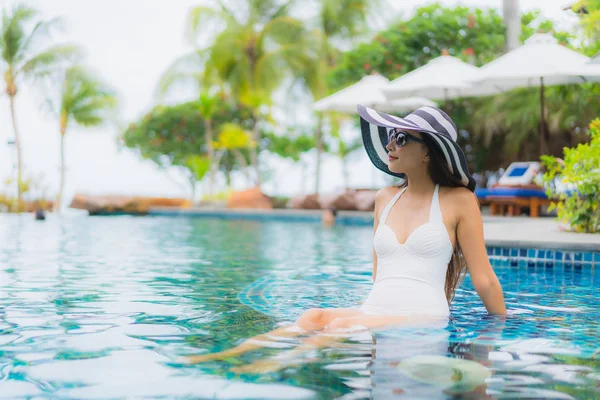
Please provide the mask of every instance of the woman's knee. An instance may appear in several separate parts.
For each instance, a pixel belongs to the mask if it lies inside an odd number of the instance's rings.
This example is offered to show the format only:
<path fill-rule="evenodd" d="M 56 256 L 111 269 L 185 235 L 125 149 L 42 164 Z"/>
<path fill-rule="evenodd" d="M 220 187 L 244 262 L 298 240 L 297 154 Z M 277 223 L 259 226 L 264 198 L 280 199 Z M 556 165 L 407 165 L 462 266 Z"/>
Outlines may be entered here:
<path fill-rule="evenodd" d="M 308 310 L 302 314 L 302 316 L 298 319 L 296 323 L 300 325 L 300 324 L 304 324 L 319 325 L 322 323 L 324 315 L 324 309 L 314 308 Z"/>
<path fill-rule="evenodd" d="M 327 325 L 327 329 L 331 331 L 334 331 L 349 328 L 352 322 L 352 318 L 335 318 Z"/>

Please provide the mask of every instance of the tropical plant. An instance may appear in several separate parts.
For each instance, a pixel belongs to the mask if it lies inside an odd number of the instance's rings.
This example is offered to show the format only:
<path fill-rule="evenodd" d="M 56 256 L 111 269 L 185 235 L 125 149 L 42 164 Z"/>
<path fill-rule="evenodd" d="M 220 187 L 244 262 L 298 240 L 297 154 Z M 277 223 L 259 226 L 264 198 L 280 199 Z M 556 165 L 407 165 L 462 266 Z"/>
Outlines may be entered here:
<path fill-rule="evenodd" d="M 82 66 L 72 66 L 65 73 L 60 93 L 59 124 L 59 132 L 61 137 L 60 152 L 60 183 L 59 192 L 55 206 L 57 210 L 60 210 L 64 190 L 65 174 L 65 139 L 69 126 L 74 123 L 83 127 L 92 127 L 101 125 L 111 119 L 111 113 L 117 107 L 117 99 L 115 93 L 104 83 L 93 75 Z"/>
<path fill-rule="evenodd" d="M 195 198 L 197 183 L 202 181 L 205 176 L 211 168 L 211 162 L 208 157 L 204 156 L 193 155 L 187 157 L 185 161 L 185 165 L 187 168 L 188 174 L 188 178 L 191 189 L 191 200 L 193 204 Z"/>
<path fill-rule="evenodd" d="M 312 96 L 316 100 L 320 99 L 329 93 L 329 83 L 326 78 L 332 69 L 337 65 L 341 47 L 349 44 L 357 38 L 363 37 L 368 30 L 368 16 L 383 15 L 378 12 L 381 8 L 381 0 L 321 0 L 317 3 L 318 12 L 314 20 L 308 22 L 311 29 L 308 35 L 307 48 L 311 61 L 305 64 L 300 72 L 301 77 Z M 315 129 L 316 167 L 315 194 L 319 192 L 320 180 L 321 156 L 324 150 L 323 128 L 324 116 L 319 113 Z"/>
<path fill-rule="evenodd" d="M 256 146 L 256 142 L 253 141 L 251 133 L 245 130 L 240 125 L 232 123 L 226 123 L 222 125 L 217 141 L 213 142 L 213 146 L 217 151 L 215 162 L 216 166 L 218 167 L 223 156 L 228 152 L 233 155 L 245 173 L 248 180 L 251 181 L 251 178 L 248 173 L 248 163 L 242 151 Z"/>
<path fill-rule="evenodd" d="M 580 15 L 580 24 L 585 38 L 584 49 L 588 56 L 592 56 L 598 54 L 600 51 L 600 0 L 580 0 L 572 6 L 573 10 L 579 10 L 578 14 Z"/>
<path fill-rule="evenodd" d="M 162 85 L 167 87 L 183 80 L 191 80 L 207 85 L 220 84 L 225 91 L 252 108 L 254 124 L 252 141 L 260 143 L 260 132 L 259 125 L 263 107 L 269 104 L 271 95 L 292 69 L 299 70 L 305 63 L 303 25 L 300 21 L 289 16 L 289 9 L 293 2 L 279 0 L 249 0 L 241 7 L 238 1 L 214 1 L 212 6 L 197 6 L 189 12 L 186 28 L 187 37 L 197 46 L 195 51 L 176 60 L 165 76 Z M 256 184 L 260 185 L 258 158 L 259 145 L 250 149 L 252 163 L 256 171 Z M 210 38 L 205 37 L 206 32 L 211 34 Z M 203 45 L 208 41 L 208 46 Z"/>
<path fill-rule="evenodd" d="M 348 166 L 349 156 L 358 150 L 363 148 L 362 138 L 360 136 L 350 140 L 343 137 L 341 133 L 341 125 L 343 121 L 342 119 L 333 117 L 331 124 L 331 137 L 334 142 L 334 150 L 330 152 L 336 156 L 341 160 L 342 166 L 342 171 L 344 188 L 348 190 L 350 186 L 349 183 L 349 171 Z"/>
<path fill-rule="evenodd" d="M 21 184 L 23 175 L 21 136 L 17 126 L 15 106 L 15 101 L 21 84 L 26 80 L 31 80 L 47 77 L 63 68 L 65 62 L 73 61 L 79 53 L 76 47 L 71 45 L 60 45 L 44 46 L 44 42 L 50 38 L 49 32 L 59 23 L 56 19 L 48 21 L 38 19 L 39 15 L 38 10 L 20 5 L 11 10 L 3 9 L 0 24 L 0 71 L 2 71 L 5 85 L 4 91 L 9 100 L 12 124 L 15 137 L 15 144 L 17 155 L 17 195 L 18 203 L 21 203 L 23 193 Z"/>
<path fill-rule="evenodd" d="M 548 186 L 548 195 L 557 200 L 550 206 L 557 209 L 559 219 L 568 224 L 577 232 L 598 233 L 600 230 L 600 119 L 596 119 L 589 125 L 589 132 L 591 139 L 589 143 L 583 143 L 573 148 L 564 148 L 564 161 L 551 156 L 542 156 L 542 161 L 547 170 L 544 174 L 543 180 Z M 554 183 L 557 178 L 573 189 L 569 193 L 562 191 L 557 193 L 554 187 Z"/>
<path fill-rule="evenodd" d="M 206 124 L 206 119 L 201 111 L 207 105 L 200 100 L 172 106 L 157 106 L 150 112 L 135 123 L 130 124 L 127 130 L 122 134 L 122 139 L 125 146 L 135 150 L 144 158 L 151 160 L 157 165 L 162 168 L 176 167 L 186 175 L 190 190 L 194 193 L 197 180 L 193 180 L 197 176 L 195 167 L 190 164 L 190 157 L 201 156 L 208 158 L 207 153 L 206 132 L 207 126 L 211 126 L 215 131 L 220 131 L 224 123 L 234 123 L 248 130 L 254 125 L 249 108 L 229 101 L 221 95 L 217 95 L 213 110 L 210 124 Z M 242 168 L 233 156 L 226 154 L 219 159 L 217 164 L 214 156 L 210 163 L 209 168 L 220 169 L 227 175 L 233 170 Z"/>
<path fill-rule="evenodd" d="M 358 81 L 363 77 L 375 71 L 391 79 L 395 78 L 425 64 L 430 60 L 439 56 L 445 51 L 452 55 L 479 66 L 492 60 L 504 51 L 505 29 L 502 18 L 495 9 L 484 10 L 462 6 L 452 8 L 442 7 L 438 3 L 419 7 L 410 19 L 399 21 L 377 34 L 374 39 L 359 44 L 342 55 L 339 63 L 328 75 L 329 88 L 336 90 Z M 526 20 L 533 14 L 526 14 L 522 17 Z"/>

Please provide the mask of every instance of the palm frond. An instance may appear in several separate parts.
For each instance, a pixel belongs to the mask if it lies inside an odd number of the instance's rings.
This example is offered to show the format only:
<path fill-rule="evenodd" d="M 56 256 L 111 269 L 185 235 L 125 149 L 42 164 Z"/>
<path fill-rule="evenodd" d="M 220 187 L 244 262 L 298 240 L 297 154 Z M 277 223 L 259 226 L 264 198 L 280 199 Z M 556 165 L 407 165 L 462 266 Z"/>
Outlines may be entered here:
<path fill-rule="evenodd" d="M 75 66 L 68 69 L 65 75 L 65 80 L 63 86 L 61 101 L 61 114 L 83 126 L 93 126 L 100 125 L 108 119 L 110 114 L 117 106 L 117 100 L 113 91 L 102 82 L 90 74 L 87 70 L 80 66 Z"/>
<path fill-rule="evenodd" d="M 197 45 L 207 39 L 205 36 L 209 34 L 212 36 L 221 32 L 227 27 L 238 24 L 233 15 L 222 10 L 215 10 L 214 8 L 203 6 L 198 6 L 191 9 L 188 14 L 185 31 L 186 38 L 192 43 Z"/>
<path fill-rule="evenodd" d="M 299 20 L 295 18 L 287 16 L 280 16 L 268 22 L 260 32 L 256 47 L 262 48 L 271 45 L 288 45 L 302 41 L 306 34 L 304 24 Z"/>
<path fill-rule="evenodd" d="M 30 52 L 34 51 L 42 45 L 43 41 L 48 39 L 51 35 L 54 29 L 62 30 L 64 26 L 62 17 L 56 17 L 47 21 L 38 21 L 22 46 L 19 55 L 19 59 L 27 59 Z"/>
<path fill-rule="evenodd" d="M 78 46 L 72 45 L 56 45 L 34 56 L 23 64 L 18 72 L 35 78 L 47 76 L 55 72 L 67 63 L 75 62 L 82 57 L 82 51 Z"/>
<path fill-rule="evenodd" d="M 207 74 L 207 61 L 210 56 L 210 50 L 198 50 L 180 57 L 174 61 L 160 79 L 156 92 L 159 98 L 164 96 L 177 87 L 188 87 L 191 85 L 199 89 L 202 85 L 210 84 Z"/>
<path fill-rule="evenodd" d="M 38 13 L 35 9 L 23 6 L 18 6 L 9 13 L 5 9 L 3 12 L 0 36 L 0 48 L 2 52 L 2 58 L 8 65 L 13 65 L 18 61 L 18 57 L 23 45 L 26 41 L 27 36 L 25 32 L 25 24 L 38 15 Z"/>

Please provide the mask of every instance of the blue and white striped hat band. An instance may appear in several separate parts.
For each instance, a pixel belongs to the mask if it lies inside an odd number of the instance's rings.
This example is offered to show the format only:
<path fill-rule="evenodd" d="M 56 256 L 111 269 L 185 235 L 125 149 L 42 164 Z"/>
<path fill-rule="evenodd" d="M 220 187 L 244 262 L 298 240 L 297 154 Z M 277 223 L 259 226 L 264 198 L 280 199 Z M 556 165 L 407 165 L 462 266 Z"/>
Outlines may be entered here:
<path fill-rule="evenodd" d="M 386 147 L 388 140 L 388 129 L 397 128 L 417 131 L 427 134 L 445 157 L 450 171 L 471 191 L 475 191 L 475 182 L 468 169 L 465 155 L 456 142 L 458 130 L 455 124 L 447 114 L 438 108 L 427 106 L 422 107 L 402 118 L 383 113 L 358 104 L 357 109 L 360 116 L 363 142 L 369 157 L 375 166 L 382 171 L 394 176 L 403 177 L 403 174 L 397 174 L 390 171 L 387 164 L 388 154 Z"/>

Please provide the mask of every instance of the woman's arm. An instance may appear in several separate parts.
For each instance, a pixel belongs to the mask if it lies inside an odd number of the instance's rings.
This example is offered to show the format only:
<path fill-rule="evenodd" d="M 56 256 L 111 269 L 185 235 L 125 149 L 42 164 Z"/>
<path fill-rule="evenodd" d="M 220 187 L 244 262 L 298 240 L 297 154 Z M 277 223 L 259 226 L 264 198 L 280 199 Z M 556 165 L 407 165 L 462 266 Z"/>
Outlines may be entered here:
<path fill-rule="evenodd" d="M 380 189 L 376 194 L 374 210 L 374 235 L 376 232 L 378 227 L 379 221 L 379 204 L 381 204 L 381 199 L 384 195 L 384 189 Z M 374 283 L 376 279 L 377 267 L 377 255 L 373 247 L 373 265 L 372 276 L 372 280 Z"/>
<path fill-rule="evenodd" d="M 457 199 L 459 205 L 458 210 L 457 241 L 460 245 L 474 287 L 484 304 L 489 313 L 504 315 L 506 314 L 506 308 L 500 283 L 490 263 L 485 246 L 483 231 L 483 224 L 480 210 L 478 202 L 475 196 L 472 192 L 465 190 L 461 190 L 457 195 Z"/>

